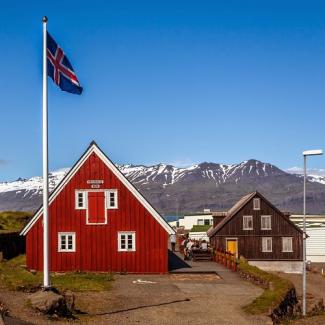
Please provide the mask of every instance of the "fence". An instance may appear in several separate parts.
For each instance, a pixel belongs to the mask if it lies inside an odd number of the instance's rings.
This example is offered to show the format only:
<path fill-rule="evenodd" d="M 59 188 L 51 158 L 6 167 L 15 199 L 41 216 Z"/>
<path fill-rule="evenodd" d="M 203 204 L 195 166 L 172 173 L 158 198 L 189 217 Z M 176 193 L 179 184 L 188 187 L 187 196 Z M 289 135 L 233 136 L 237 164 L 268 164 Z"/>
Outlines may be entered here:
<path fill-rule="evenodd" d="M 20 254 L 24 254 L 26 250 L 25 242 L 25 238 L 24 236 L 20 236 L 18 232 L 13 232 L 15 233 L 10 233 L 0 234 L 0 252 L 2 252 L 2 255 L 4 259 L 9 259 L 19 255 Z"/>
<path fill-rule="evenodd" d="M 221 249 L 217 249 L 215 252 L 215 257 L 214 255 L 215 262 L 222 264 L 226 267 L 234 271 L 237 271 L 237 259 L 235 255 L 229 252 L 220 250 Z"/>

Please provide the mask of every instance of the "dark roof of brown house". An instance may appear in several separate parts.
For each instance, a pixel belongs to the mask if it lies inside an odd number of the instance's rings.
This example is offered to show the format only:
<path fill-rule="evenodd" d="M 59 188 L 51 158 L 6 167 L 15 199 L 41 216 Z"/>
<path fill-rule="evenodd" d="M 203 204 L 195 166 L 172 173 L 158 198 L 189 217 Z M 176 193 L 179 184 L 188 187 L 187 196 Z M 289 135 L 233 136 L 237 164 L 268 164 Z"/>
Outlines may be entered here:
<path fill-rule="evenodd" d="M 216 227 L 212 229 L 208 232 L 208 236 L 211 237 L 215 235 L 232 217 L 248 203 L 251 199 L 257 195 L 265 201 L 270 205 L 279 213 L 284 216 L 289 223 L 293 226 L 300 232 L 302 233 L 302 230 L 298 227 L 288 218 L 288 214 L 285 215 L 284 213 L 279 210 L 272 204 L 262 195 L 257 191 L 248 194 L 244 196 L 232 207 L 226 212 L 225 217 Z"/>

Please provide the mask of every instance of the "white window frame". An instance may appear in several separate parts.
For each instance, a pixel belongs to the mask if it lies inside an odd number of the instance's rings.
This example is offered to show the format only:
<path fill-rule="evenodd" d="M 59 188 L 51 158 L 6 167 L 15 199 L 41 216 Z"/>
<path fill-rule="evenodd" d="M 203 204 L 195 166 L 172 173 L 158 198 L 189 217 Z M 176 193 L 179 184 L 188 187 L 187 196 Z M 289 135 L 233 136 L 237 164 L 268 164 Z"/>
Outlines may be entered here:
<path fill-rule="evenodd" d="M 197 225 L 204 225 L 204 219 L 197 219 Z"/>
<path fill-rule="evenodd" d="M 293 237 L 282 237 L 282 252 L 292 253 L 293 251 Z M 285 249 L 284 244 L 284 240 L 287 240 L 290 239 L 290 242 L 291 250 L 285 250 L 284 247 Z"/>
<path fill-rule="evenodd" d="M 261 230 L 272 230 L 272 219 L 271 215 L 261 215 Z M 270 227 L 268 228 L 263 227 L 263 219 L 266 220 L 264 219 L 269 219 L 270 221 L 269 220 Z"/>
<path fill-rule="evenodd" d="M 254 198 L 253 201 L 253 210 L 260 210 L 261 208 L 261 202 L 260 198 Z"/>
<path fill-rule="evenodd" d="M 253 230 L 253 216 L 251 215 L 244 215 L 243 218 L 243 230 Z M 252 224 L 251 228 L 245 227 L 245 220 L 248 220 L 250 219 Z M 247 221 L 247 226 L 249 222 Z"/>
<path fill-rule="evenodd" d="M 76 233 L 74 232 L 58 232 L 58 252 L 76 252 Z M 68 236 L 72 236 L 72 249 L 69 249 L 68 246 Z M 63 237 L 65 237 L 66 244 L 66 248 L 62 248 L 61 242 Z"/>
<path fill-rule="evenodd" d="M 117 235 L 118 235 L 118 251 L 121 252 L 132 252 L 136 251 L 136 232 L 134 231 L 119 231 Z M 126 236 L 126 241 L 128 241 L 127 236 L 130 235 L 132 236 L 132 249 L 129 249 L 128 246 L 127 242 L 126 243 L 126 247 L 124 248 L 121 247 L 122 237 L 123 235 Z"/>
<path fill-rule="evenodd" d="M 86 191 L 76 190 L 75 193 L 75 209 L 78 210 L 82 210 L 87 209 L 87 193 Z M 83 204 L 80 208 L 79 205 L 79 194 L 82 194 L 83 200 Z"/>
<path fill-rule="evenodd" d="M 105 199 L 106 209 L 118 209 L 118 190 L 116 189 L 105 190 Z M 112 192 L 114 195 L 114 206 L 111 206 L 110 203 L 110 196 Z"/>
<path fill-rule="evenodd" d="M 272 237 L 262 237 L 262 252 L 266 253 L 273 252 L 273 241 Z M 269 251 L 267 248 L 268 244 L 267 246 L 267 241 L 271 240 L 269 241 L 271 241 L 271 248 Z"/>

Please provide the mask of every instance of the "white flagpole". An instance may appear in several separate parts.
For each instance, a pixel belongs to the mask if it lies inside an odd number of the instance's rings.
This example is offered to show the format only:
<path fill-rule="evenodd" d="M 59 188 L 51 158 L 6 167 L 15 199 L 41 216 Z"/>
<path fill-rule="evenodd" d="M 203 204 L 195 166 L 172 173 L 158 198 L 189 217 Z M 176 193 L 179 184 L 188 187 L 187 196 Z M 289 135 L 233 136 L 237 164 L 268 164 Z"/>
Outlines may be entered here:
<path fill-rule="evenodd" d="M 44 289 L 50 288 L 49 263 L 49 222 L 48 199 L 49 194 L 48 181 L 48 115 L 47 80 L 47 23 L 48 19 L 45 15 L 42 20 L 43 22 L 43 285 Z"/>

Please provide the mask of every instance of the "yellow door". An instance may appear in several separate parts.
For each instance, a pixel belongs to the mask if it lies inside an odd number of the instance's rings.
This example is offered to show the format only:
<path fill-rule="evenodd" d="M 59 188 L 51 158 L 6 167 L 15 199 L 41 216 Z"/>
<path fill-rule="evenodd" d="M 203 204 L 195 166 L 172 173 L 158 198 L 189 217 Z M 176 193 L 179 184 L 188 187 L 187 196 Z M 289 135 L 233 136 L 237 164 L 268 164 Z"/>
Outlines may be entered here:
<path fill-rule="evenodd" d="M 227 251 L 230 252 L 236 256 L 237 254 L 237 240 L 227 240 Z"/>

